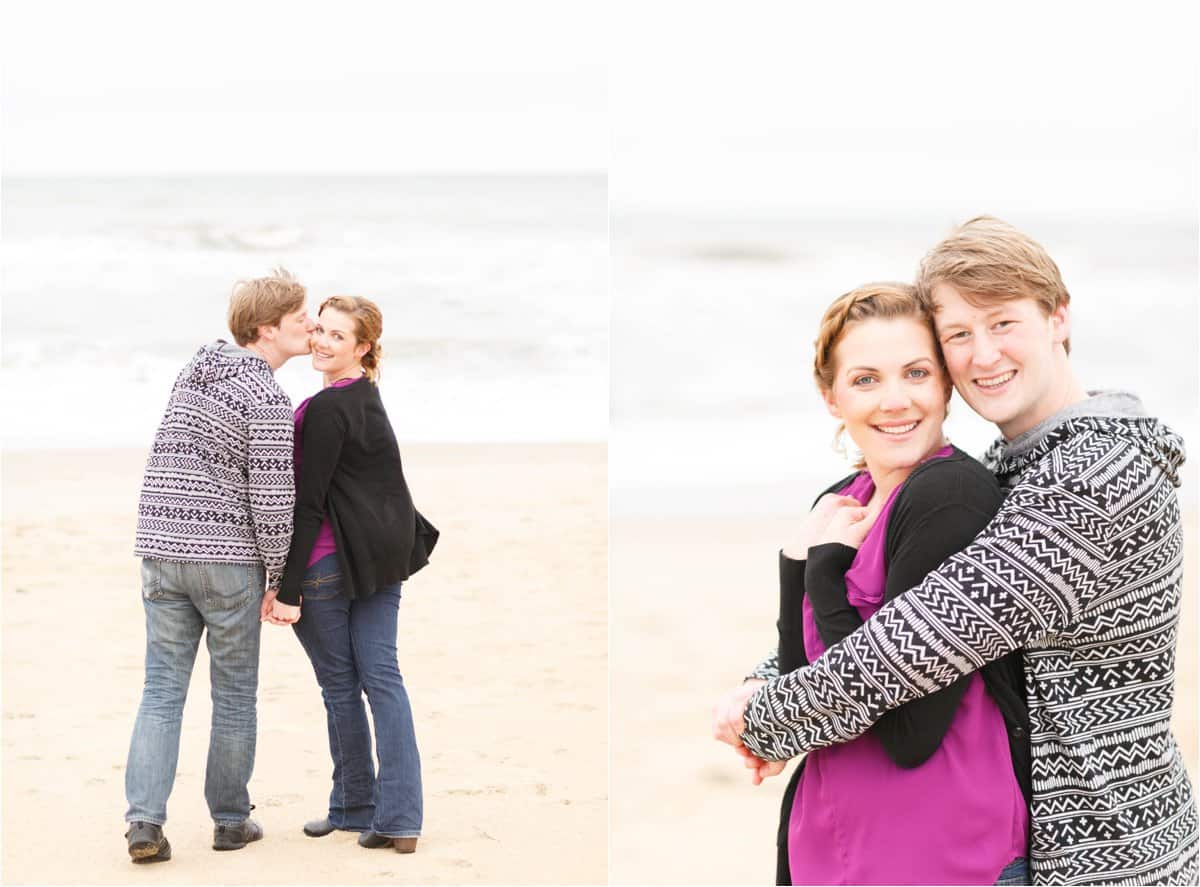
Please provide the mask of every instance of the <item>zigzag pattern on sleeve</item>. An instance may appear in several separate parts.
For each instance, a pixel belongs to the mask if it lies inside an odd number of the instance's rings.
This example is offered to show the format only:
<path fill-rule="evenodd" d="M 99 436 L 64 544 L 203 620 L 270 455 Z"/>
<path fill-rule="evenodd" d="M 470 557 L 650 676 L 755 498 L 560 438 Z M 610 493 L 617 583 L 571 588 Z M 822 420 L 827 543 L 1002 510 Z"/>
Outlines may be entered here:
<path fill-rule="evenodd" d="M 760 758 L 783 759 L 860 735 L 887 710 L 945 685 L 1013 649 L 1023 648 L 1032 731 L 1031 870 L 1034 884 L 1195 884 L 1197 877 L 1197 812 L 1191 786 L 1170 727 L 1182 575 L 1183 530 L 1175 488 L 1183 441 L 1155 420 L 1143 418 L 1084 417 L 1067 420 L 1022 458 L 1005 462 L 1003 448 L 993 448 L 990 467 L 1012 488 L 1001 511 L 975 542 L 941 566 L 918 587 L 879 611 L 863 628 L 809 667 L 769 681 L 747 706 L 744 741 Z"/>
<path fill-rule="evenodd" d="M 771 651 L 763 660 L 758 663 L 746 677 L 745 680 L 757 679 L 768 680 L 778 677 L 780 673 L 779 668 L 779 661 L 778 648 Z"/>

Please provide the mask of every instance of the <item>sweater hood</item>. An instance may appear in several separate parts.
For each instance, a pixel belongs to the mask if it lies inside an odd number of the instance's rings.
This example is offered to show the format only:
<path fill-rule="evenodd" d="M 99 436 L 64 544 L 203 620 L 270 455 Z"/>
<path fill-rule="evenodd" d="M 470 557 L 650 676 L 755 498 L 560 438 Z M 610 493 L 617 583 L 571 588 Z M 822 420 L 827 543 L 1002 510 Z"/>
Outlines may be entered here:
<path fill-rule="evenodd" d="M 241 375 L 250 372 L 263 372 L 270 373 L 270 367 L 262 357 L 240 346 L 222 340 L 218 340 L 210 344 L 203 346 L 183 370 L 180 377 L 184 380 L 197 383 L 208 383 Z"/>
<path fill-rule="evenodd" d="M 1100 434 L 1122 438 L 1143 451 L 1148 459 L 1159 467 L 1175 487 L 1181 486 L 1179 470 L 1186 458 L 1185 446 L 1182 437 L 1160 421 L 1147 415 L 1139 398 L 1131 393 L 1118 391 L 1093 391 L 1087 398 L 1060 411 L 1010 442 L 999 438 L 988 450 L 984 460 L 997 475 L 1003 486 L 1010 486 L 1013 480 L 1060 445 L 1075 436 L 1085 434 Z"/>

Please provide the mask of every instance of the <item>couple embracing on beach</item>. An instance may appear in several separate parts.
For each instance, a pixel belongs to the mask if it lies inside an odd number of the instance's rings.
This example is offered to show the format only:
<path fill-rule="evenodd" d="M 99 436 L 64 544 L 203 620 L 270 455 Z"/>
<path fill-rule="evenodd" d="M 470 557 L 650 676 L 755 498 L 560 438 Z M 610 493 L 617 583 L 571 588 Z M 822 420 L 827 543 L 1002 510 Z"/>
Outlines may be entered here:
<path fill-rule="evenodd" d="M 212 692 L 212 721 L 204 791 L 214 826 L 213 850 L 236 850 L 263 837 L 247 792 L 256 750 L 256 704 L 261 623 L 291 625 L 314 669 L 325 703 L 334 779 L 326 815 L 302 827 L 315 838 L 339 829 L 357 831 L 363 847 L 413 852 L 422 828 L 421 773 L 411 709 L 396 659 L 397 618 L 402 582 L 426 564 L 439 534 L 415 509 L 404 478 L 397 442 L 377 389 L 383 317 L 375 303 L 361 297 L 333 296 L 323 301 L 314 320 L 306 314 L 306 289 L 282 268 L 271 276 L 240 282 L 232 293 L 227 320 L 235 344 L 220 340 L 201 348 L 177 377 L 147 461 L 138 512 L 136 554 L 142 557 L 142 592 L 146 621 L 145 682 L 126 765 L 127 853 L 138 864 L 169 860 L 172 847 L 162 831 L 178 758 L 183 708 L 199 641 L 207 634 Z M 294 410 L 273 373 L 293 357 L 310 354 L 324 387 Z M 379 770 L 375 770 L 364 691 L 372 713 Z"/>
<path fill-rule="evenodd" d="M 781 554 L 778 648 L 715 707 L 714 735 L 737 749 L 756 784 L 783 771 L 787 759 L 804 756 L 785 792 L 778 835 L 777 882 L 784 884 L 1197 884 L 1198 834 L 1192 787 L 1170 729 L 1182 574 L 1183 529 L 1176 493 L 1184 443 L 1128 393 L 1085 391 L 1069 363 L 1070 299 L 1057 267 L 1039 243 L 996 218 L 980 217 L 965 223 L 924 257 L 915 284 L 868 284 L 839 297 L 826 311 L 817 337 L 814 376 L 823 399 L 862 455 L 857 472 L 829 486 Z M 952 388 L 1002 434 L 980 464 L 948 443 L 942 429 Z"/>

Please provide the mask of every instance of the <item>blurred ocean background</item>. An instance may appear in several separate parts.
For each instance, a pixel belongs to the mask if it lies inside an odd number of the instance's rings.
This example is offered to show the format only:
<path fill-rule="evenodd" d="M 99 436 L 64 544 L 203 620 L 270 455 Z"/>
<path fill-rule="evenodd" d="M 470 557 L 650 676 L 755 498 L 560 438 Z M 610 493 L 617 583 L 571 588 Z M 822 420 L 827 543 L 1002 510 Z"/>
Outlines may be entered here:
<path fill-rule="evenodd" d="M 384 312 L 382 394 L 400 441 L 594 441 L 606 438 L 608 415 L 607 191 L 604 176 L 467 175 L 374 177 L 5 178 L 2 195 L 4 445 L 6 449 L 149 446 L 175 376 L 202 343 L 230 337 L 224 322 L 233 282 L 267 274 L 277 264 L 289 269 L 308 287 L 310 312 L 329 294 L 357 294 L 376 300 Z M 320 378 L 303 356 L 283 367 L 276 376 L 296 403 L 319 388 Z"/>
<path fill-rule="evenodd" d="M 868 281 L 912 279 L 922 254 L 966 217 L 949 214 L 910 215 L 651 212 L 617 211 L 612 222 L 612 419 L 610 435 L 610 502 L 612 514 L 649 514 L 803 512 L 825 485 L 850 470 L 848 460 L 832 449 L 835 421 L 828 416 L 811 380 L 812 344 L 823 309 L 839 294 Z M 1138 218 L 1003 216 L 1039 241 L 1057 262 L 1073 300 L 1072 360 L 1083 383 L 1090 389 L 1129 389 L 1141 396 L 1148 410 L 1182 433 L 1194 453 L 1184 472 L 1183 502 L 1194 506 L 1200 446 L 1198 399 L 1197 227 L 1194 216 Z M 971 454 L 980 455 L 997 433 L 954 395 L 947 427 L 950 439 Z"/>

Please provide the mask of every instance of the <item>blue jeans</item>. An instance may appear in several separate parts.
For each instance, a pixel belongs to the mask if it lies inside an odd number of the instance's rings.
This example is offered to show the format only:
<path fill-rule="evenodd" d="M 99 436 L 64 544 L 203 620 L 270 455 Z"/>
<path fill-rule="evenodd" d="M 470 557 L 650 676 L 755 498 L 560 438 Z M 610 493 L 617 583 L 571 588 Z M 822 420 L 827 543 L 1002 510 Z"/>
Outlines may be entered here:
<path fill-rule="evenodd" d="M 166 807 L 176 774 L 183 709 L 200 637 L 206 633 L 210 662 L 212 719 L 204 793 L 215 824 L 236 826 L 248 817 L 251 805 L 247 786 L 253 769 L 256 739 L 256 702 L 261 624 L 258 617 L 265 581 L 262 565 L 214 563 L 182 563 L 144 558 L 141 569 L 143 602 L 146 615 L 145 683 L 130 746 L 126 769 L 127 822 L 142 821 L 162 825 L 166 819 Z"/>
<path fill-rule="evenodd" d="M 312 664 L 325 703 L 330 750 L 334 765 L 328 815 L 334 828 L 358 831 L 370 829 L 386 837 L 420 836 L 423 810 L 420 765 L 409 699 L 398 667 L 396 646 L 400 583 L 379 589 L 366 598 L 351 600 L 341 594 L 341 580 L 337 554 L 328 555 L 309 568 L 303 581 L 301 618 L 293 628 Z M 379 768 L 376 778 L 370 728 L 363 700 L 364 691 L 374 720 Z"/>
<path fill-rule="evenodd" d="M 1010 863 L 999 875 L 996 885 L 1027 885 L 1031 884 L 1028 862 L 1027 858 L 1018 858 Z"/>

